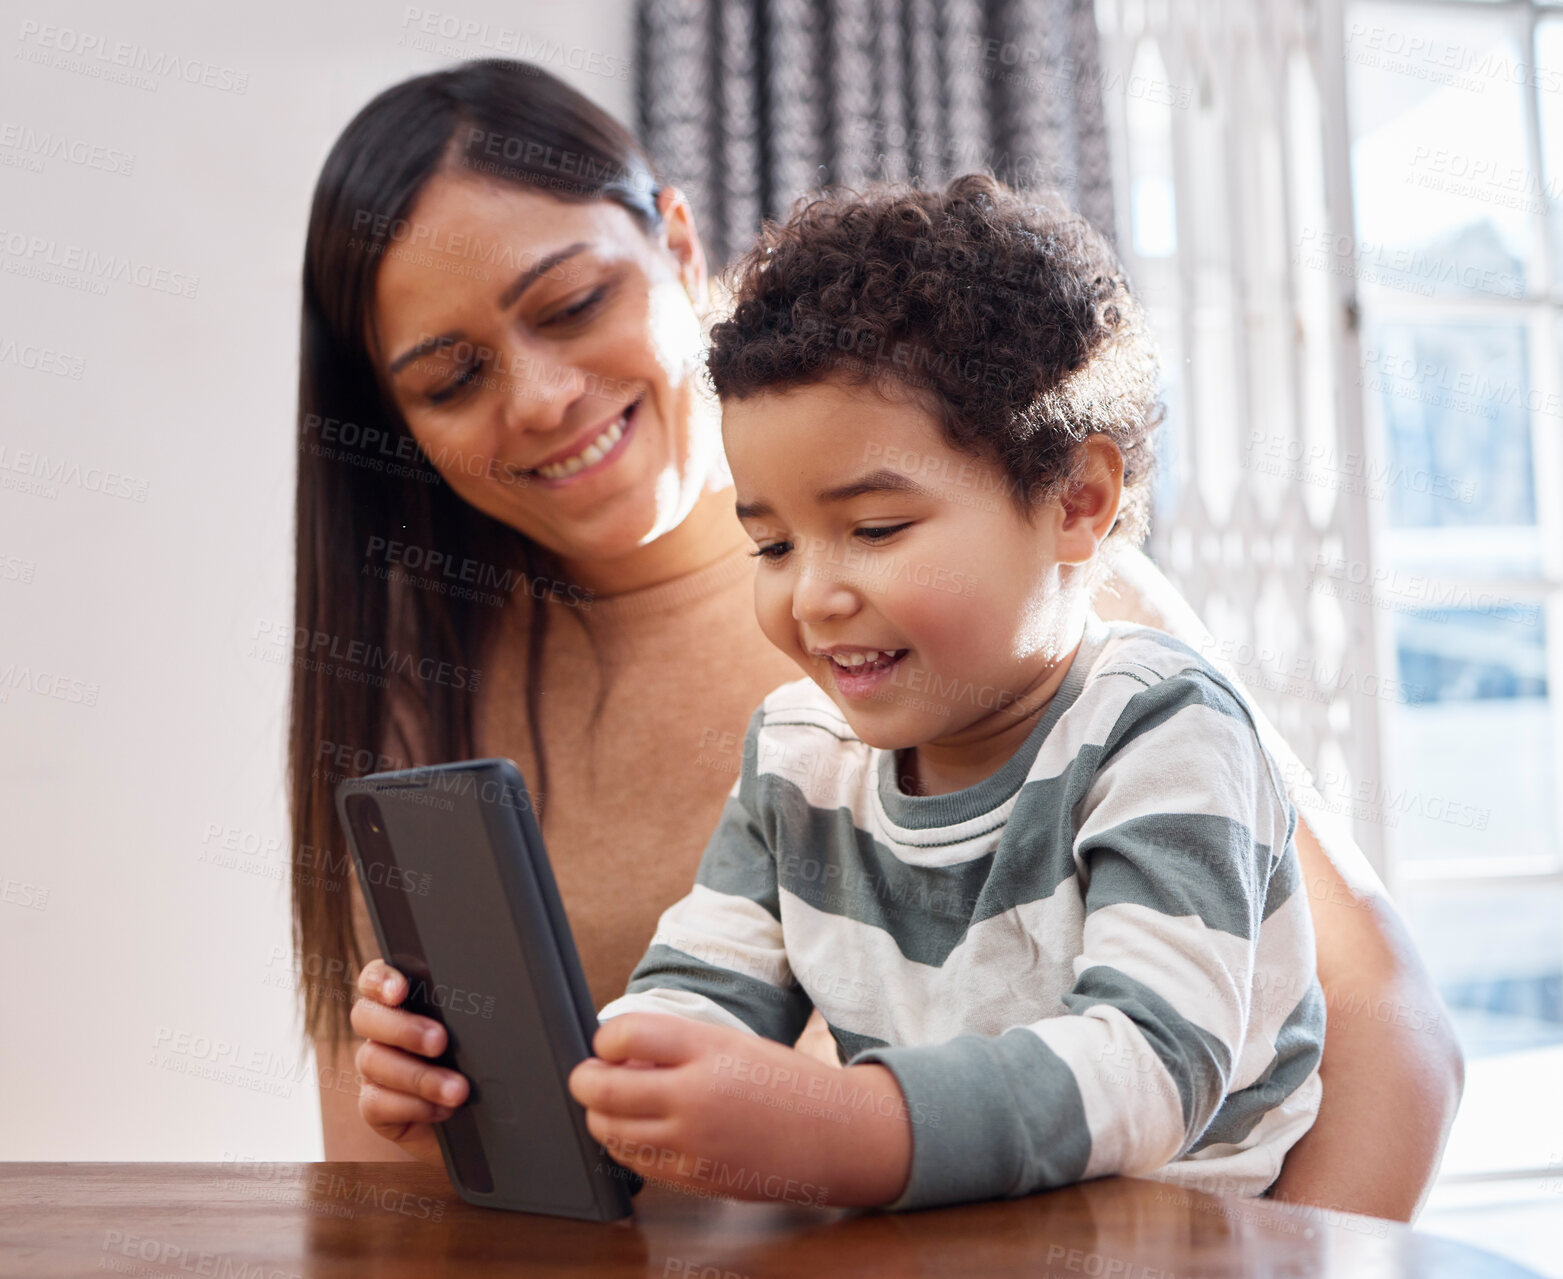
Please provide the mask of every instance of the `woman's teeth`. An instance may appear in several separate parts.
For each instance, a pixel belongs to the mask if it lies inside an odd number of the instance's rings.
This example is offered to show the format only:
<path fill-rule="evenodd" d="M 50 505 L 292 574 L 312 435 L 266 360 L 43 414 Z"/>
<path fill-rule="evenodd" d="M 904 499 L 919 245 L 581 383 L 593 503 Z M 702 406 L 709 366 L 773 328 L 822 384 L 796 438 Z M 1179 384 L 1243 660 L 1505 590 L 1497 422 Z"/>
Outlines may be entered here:
<path fill-rule="evenodd" d="M 830 654 L 831 659 L 838 667 L 853 669 L 879 662 L 882 657 L 886 663 L 901 657 L 907 650 L 875 650 L 864 652 Z"/>
<path fill-rule="evenodd" d="M 626 428 L 629 408 L 614 423 L 597 437 L 582 451 L 561 462 L 536 468 L 536 473 L 546 478 L 561 478 L 600 461 L 622 436 Z"/>

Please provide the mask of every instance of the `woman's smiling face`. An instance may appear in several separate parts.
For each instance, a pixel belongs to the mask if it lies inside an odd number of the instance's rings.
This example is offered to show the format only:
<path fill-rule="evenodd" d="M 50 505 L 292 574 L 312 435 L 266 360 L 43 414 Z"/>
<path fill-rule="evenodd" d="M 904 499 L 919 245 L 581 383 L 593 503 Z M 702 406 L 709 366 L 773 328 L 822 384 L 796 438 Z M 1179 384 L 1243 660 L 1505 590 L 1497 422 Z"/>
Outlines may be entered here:
<path fill-rule="evenodd" d="M 384 253 L 373 297 L 370 348 L 408 427 L 437 470 L 462 498 L 572 562 L 587 563 L 620 557 L 677 526 L 692 509 L 721 455 L 715 412 L 697 377 L 705 347 L 694 299 L 704 297 L 705 267 L 685 203 L 668 188 L 661 193 L 664 228 L 648 235 L 623 207 L 607 199 L 568 203 L 539 191 L 456 171 L 433 176 Z"/>

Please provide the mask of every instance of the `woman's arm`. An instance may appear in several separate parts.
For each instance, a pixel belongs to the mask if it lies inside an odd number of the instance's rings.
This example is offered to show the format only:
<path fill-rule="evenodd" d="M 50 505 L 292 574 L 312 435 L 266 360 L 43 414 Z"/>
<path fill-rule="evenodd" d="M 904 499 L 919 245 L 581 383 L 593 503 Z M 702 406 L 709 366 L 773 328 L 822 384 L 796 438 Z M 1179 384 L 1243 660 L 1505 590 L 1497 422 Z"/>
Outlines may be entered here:
<path fill-rule="evenodd" d="M 1299 814 L 1296 843 L 1316 933 L 1318 974 L 1327 1000 L 1327 1029 L 1322 1061 L 1323 1101 L 1313 1128 L 1288 1152 L 1272 1198 L 1406 1221 L 1413 1220 L 1430 1189 L 1463 1087 L 1463 1058 L 1445 1009 L 1403 923 L 1361 850 L 1344 833 L 1332 832 L 1321 841 L 1320 801 L 1286 743 L 1255 707 L 1256 721 L 1264 744 L 1283 769 Z M 1157 568 L 1137 550 L 1116 553 L 1113 575 L 1096 595 L 1095 609 L 1102 618 L 1131 620 L 1158 627 L 1184 641 L 1242 685 L 1218 659 L 1208 629 Z"/>
<path fill-rule="evenodd" d="M 1271 1198 L 1411 1222 L 1431 1188 L 1463 1087 L 1463 1057 L 1445 1010 L 1402 920 L 1382 892 L 1355 893 L 1313 831 L 1300 819 L 1295 841 L 1308 893 L 1317 941 L 1318 971 L 1327 1002 L 1326 1038 L 1320 1069 L 1324 1097 L 1315 1123 L 1288 1153 Z"/>

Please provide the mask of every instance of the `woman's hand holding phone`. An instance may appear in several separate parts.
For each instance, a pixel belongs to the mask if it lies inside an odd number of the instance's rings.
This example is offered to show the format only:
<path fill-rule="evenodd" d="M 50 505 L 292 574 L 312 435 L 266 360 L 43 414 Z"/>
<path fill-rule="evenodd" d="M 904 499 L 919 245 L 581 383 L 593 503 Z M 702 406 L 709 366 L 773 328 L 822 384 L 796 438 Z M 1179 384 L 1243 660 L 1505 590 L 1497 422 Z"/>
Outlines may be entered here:
<path fill-rule="evenodd" d="M 413 1157 L 440 1168 L 445 1165 L 432 1124 L 447 1119 L 469 1095 L 468 1080 L 459 1073 L 431 1063 L 446 1049 L 446 1031 L 439 1023 L 398 1007 L 409 993 L 405 975 L 378 958 L 366 964 L 356 983 L 361 997 L 354 1005 L 350 1019 L 353 1030 L 365 1040 L 354 1058 L 362 1080 L 359 1102 L 360 1115 L 373 1131 L 394 1142 Z"/>

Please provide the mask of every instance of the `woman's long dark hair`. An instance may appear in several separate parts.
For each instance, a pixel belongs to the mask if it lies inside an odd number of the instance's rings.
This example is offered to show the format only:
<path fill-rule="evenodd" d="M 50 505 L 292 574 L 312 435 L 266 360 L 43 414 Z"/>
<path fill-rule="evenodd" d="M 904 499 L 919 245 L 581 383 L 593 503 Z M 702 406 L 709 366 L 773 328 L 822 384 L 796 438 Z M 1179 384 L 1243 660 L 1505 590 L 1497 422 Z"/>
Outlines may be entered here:
<path fill-rule="evenodd" d="M 379 94 L 348 124 L 327 157 L 314 193 L 305 249 L 298 421 L 295 602 L 289 744 L 289 783 L 293 838 L 293 938 L 300 969 L 305 1034 L 337 1041 L 349 1036 L 350 985 L 365 960 L 353 933 L 348 886 L 351 873 L 331 803 L 339 780 L 384 768 L 467 758 L 474 754 L 474 668 L 502 611 L 491 603 L 399 584 L 383 553 L 391 541 L 475 560 L 491 580 L 559 583 L 564 577 L 552 553 L 459 497 L 419 450 L 378 374 L 365 337 L 378 266 L 407 237 L 408 215 L 430 177 L 440 170 L 469 171 L 573 201 L 609 199 L 623 206 L 648 233 L 661 228 L 656 170 L 635 138 L 600 108 L 544 70 L 498 58 L 412 78 Z M 548 609 L 533 608 L 527 643 L 525 694 L 537 775 L 528 782 L 545 798 L 549 785 L 538 720 L 539 673 Z M 417 748 L 403 729 L 403 715 L 412 716 Z"/>

